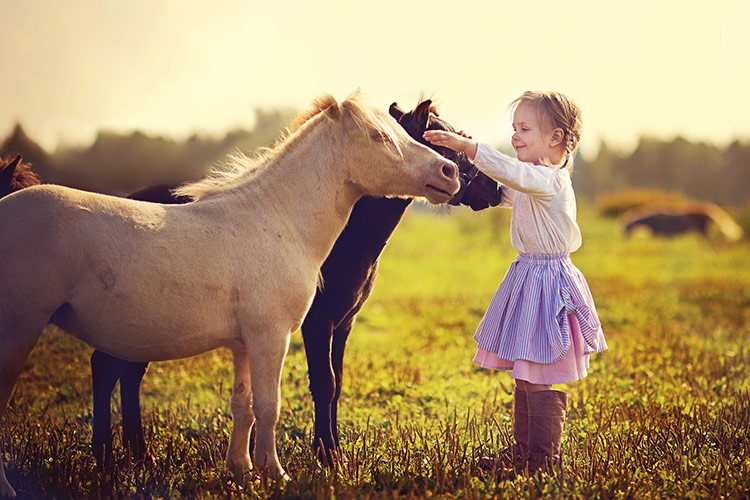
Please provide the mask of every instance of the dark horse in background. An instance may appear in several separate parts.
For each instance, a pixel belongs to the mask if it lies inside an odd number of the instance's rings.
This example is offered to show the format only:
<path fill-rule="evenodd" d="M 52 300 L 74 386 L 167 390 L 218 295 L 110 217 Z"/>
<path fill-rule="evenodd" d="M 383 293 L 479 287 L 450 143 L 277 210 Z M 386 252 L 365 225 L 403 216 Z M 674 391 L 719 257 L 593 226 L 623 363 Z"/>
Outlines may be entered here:
<path fill-rule="evenodd" d="M 412 199 L 363 197 L 354 207 L 346 227 L 339 237 L 321 269 L 324 287 L 318 290 L 302 326 L 302 332 L 308 364 L 310 387 L 315 407 L 314 439 L 313 446 L 319 458 L 326 463 L 331 464 L 339 444 L 337 409 L 342 387 L 343 359 L 346 343 L 358 313 L 371 293 L 375 281 L 380 254 Z M 118 359 L 95 350 L 91 359 L 94 400 L 94 429 L 92 443 L 93 452 L 100 463 L 112 463 L 112 443 L 110 398 L 116 382 L 120 381 L 123 429 L 123 444 L 133 457 L 143 457 L 145 446 L 141 422 L 139 392 L 142 378 L 146 371 L 147 363 L 134 363 Z M 421 135 L 427 129 L 455 130 L 451 125 L 439 118 L 430 100 L 424 100 L 411 112 L 403 112 L 395 102 L 390 108 L 390 113 L 414 139 L 438 151 L 459 165 L 461 188 L 450 204 L 464 204 L 478 211 L 500 203 L 500 186 L 477 169 L 464 155 L 426 143 Z M 173 197 L 170 187 L 158 186 L 129 195 L 133 199 L 161 203 L 184 203 L 190 200 Z M 35 177 L 32 184 L 16 185 L 11 191 L 39 183 L 39 179 Z M 6 185 L 3 177 L 1 189 Z M 20 161 L 18 157 L 14 169 Z"/>
<path fill-rule="evenodd" d="M 673 236 L 693 231 L 705 237 L 709 237 L 709 230 L 713 227 L 724 238 L 731 241 L 736 241 L 742 237 L 743 230 L 732 218 L 729 214 L 716 204 L 705 202 L 691 202 L 669 206 L 649 205 L 633 208 L 622 215 L 622 222 L 625 236 L 630 236 L 632 232 L 639 228 L 648 228 L 654 236 Z"/>

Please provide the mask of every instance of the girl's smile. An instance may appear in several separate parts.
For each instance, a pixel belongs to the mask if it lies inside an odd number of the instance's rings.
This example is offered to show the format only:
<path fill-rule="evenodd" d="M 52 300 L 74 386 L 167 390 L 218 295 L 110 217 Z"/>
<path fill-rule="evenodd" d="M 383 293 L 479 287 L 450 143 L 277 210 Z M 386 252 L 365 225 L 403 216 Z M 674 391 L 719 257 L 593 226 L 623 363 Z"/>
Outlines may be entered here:
<path fill-rule="evenodd" d="M 511 142 L 519 160 L 529 163 L 540 164 L 546 161 L 555 164 L 560 161 L 563 153 L 559 144 L 553 140 L 553 131 L 548 132 L 541 121 L 539 111 L 534 107 L 527 104 L 519 104 L 514 113 L 513 127 L 514 131 Z"/>

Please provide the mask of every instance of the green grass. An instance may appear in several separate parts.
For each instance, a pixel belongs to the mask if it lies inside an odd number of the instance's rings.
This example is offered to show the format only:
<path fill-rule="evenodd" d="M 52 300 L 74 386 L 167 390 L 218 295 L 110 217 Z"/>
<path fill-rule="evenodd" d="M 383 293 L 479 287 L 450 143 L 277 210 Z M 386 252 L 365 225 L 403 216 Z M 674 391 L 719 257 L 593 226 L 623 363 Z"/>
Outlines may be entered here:
<path fill-rule="evenodd" d="M 704 240 L 694 235 L 660 240 L 641 234 L 625 240 L 615 222 L 583 211 L 579 218 L 584 234 L 584 246 L 572 256 L 591 286 L 610 349 L 592 357 L 589 377 L 563 388 L 569 393 L 569 413 L 563 442 L 565 481 L 546 476 L 497 481 L 475 469 L 476 458 L 509 444 L 512 381 L 507 374 L 473 366 L 473 331 L 515 253 L 509 243 L 506 213 L 497 209 L 476 214 L 462 208 L 443 216 L 412 208 L 384 251 L 378 282 L 356 325 L 347 349 L 340 417 L 345 464 L 333 472 L 320 468 L 309 449 L 312 432 L 312 402 L 307 390 L 306 362 L 299 333 L 294 334 L 283 377 L 281 415 L 277 430 L 279 453 L 293 480 L 285 484 L 262 480 L 245 488 L 237 485 L 221 470 L 232 424 L 228 404 L 232 381 L 229 353 L 218 351 L 186 360 L 153 364 L 144 380 L 143 403 L 149 455 L 146 462 L 133 465 L 123 456 L 116 436 L 117 464 L 113 472 L 99 472 L 89 451 L 92 412 L 88 360 L 90 348 L 51 327 L 32 353 L 0 430 L 11 482 L 22 496 L 47 498 L 114 497 L 358 498 L 405 497 L 469 498 L 502 497 L 625 498 L 746 498 L 750 492 L 750 244 Z"/>

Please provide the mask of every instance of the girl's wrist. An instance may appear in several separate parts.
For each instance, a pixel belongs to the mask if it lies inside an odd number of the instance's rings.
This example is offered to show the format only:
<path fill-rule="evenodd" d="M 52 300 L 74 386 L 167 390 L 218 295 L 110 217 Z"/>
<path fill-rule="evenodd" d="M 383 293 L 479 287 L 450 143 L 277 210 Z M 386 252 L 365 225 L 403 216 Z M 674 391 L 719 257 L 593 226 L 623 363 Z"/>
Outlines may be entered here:
<path fill-rule="evenodd" d="M 478 147 L 478 144 L 475 140 L 467 139 L 463 145 L 463 152 L 468 156 L 471 161 L 475 159 Z"/>

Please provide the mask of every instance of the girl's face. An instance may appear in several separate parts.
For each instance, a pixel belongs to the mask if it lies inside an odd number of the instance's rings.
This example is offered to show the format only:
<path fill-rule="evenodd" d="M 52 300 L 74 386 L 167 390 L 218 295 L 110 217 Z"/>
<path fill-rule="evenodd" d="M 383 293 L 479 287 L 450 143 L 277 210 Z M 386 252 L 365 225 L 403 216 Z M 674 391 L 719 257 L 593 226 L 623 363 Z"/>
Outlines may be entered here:
<path fill-rule="evenodd" d="M 511 142 L 519 160 L 530 163 L 539 164 L 545 159 L 554 163 L 560 162 L 560 154 L 557 147 L 553 147 L 553 141 L 552 132 L 545 132 L 540 119 L 538 111 L 528 104 L 522 103 L 515 109 L 513 123 L 514 134 L 512 135 Z"/>

